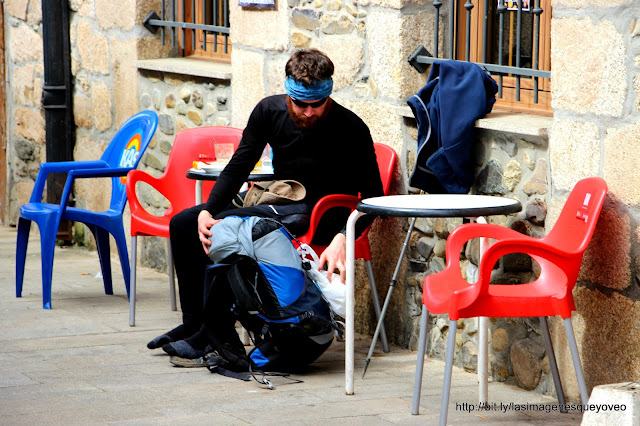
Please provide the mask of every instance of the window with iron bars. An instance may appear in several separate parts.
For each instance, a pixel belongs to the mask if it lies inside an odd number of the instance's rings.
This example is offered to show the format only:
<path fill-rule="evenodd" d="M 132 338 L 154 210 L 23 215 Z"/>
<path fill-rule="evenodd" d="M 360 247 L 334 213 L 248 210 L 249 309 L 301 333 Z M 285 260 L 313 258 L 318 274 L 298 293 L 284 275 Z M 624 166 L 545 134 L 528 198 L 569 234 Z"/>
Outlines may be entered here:
<path fill-rule="evenodd" d="M 428 47 L 416 52 L 410 61 L 417 69 L 424 71 L 426 65 L 438 59 L 452 59 L 475 62 L 487 69 L 498 83 L 499 87 L 495 109 L 502 109 L 547 115 L 551 115 L 550 70 L 550 40 L 551 0 L 452 0 L 444 6 L 442 0 L 433 0 L 435 11 L 435 40 L 430 52 Z M 447 29 L 444 43 L 439 38 L 439 28 L 446 12 L 449 21 L 443 24 Z M 442 56 L 440 50 L 446 50 Z"/>
<path fill-rule="evenodd" d="M 162 32 L 161 37 L 164 45 L 165 39 L 165 31 L 169 31 L 170 38 L 173 46 L 177 45 L 182 56 L 188 56 L 209 58 L 225 62 L 230 62 L 231 54 L 231 41 L 229 37 L 229 0 L 162 0 L 161 17 L 152 11 L 145 20 L 144 25 L 154 33 L 159 27 Z"/>

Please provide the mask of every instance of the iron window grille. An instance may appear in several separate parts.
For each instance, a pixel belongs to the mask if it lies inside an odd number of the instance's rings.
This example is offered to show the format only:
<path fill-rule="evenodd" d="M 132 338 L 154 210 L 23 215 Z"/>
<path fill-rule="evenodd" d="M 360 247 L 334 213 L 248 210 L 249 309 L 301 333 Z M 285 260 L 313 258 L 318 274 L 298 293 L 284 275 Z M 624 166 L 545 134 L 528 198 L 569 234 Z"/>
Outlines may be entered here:
<path fill-rule="evenodd" d="M 229 17 L 229 0 L 162 0 L 160 17 L 154 10 L 147 16 L 143 23 L 148 30 L 155 34 L 160 28 L 162 44 L 165 44 L 166 31 L 169 31 L 172 46 L 176 47 L 177 41 L 184 56 L 192 54 L 225 58 L 230 54 L 231 49 Z"/>
<path fill-rule="evenodd" d="M 443 1 L 434 0 L 434 42 L 431 53 L 426 47 L 421 46 L 409 57 L 409 62 L 419 73 L 424 73 L 430 64 L 439 59 L 452 59 L 474 62 L 486 69 L 497 81 L 499 89 L 497 105 L 508 109 L 550 114 L 550 27 L 551 9 L 550 0 L 450 0 L 448 6 L 442 11 Z M 448 15 L 445 40 L 440 40 L 441 15 Z M 440 57 L 440 50 L 446 50 L 448 54 L 447 58 Z"/>

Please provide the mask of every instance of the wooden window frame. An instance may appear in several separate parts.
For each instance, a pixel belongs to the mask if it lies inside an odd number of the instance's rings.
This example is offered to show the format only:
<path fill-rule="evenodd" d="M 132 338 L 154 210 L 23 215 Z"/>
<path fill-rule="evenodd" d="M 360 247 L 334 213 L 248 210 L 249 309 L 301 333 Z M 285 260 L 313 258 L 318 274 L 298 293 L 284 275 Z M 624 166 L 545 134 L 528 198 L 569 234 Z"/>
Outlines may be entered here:
<path fill-rule="evenodd" d="M 534 113 L 540 115 L 552 115 L 551 102 L 551 81 L 546 78 L 538 78 L 538 103 L 533 103 L 534 83 L 533 78 L 520 77 L 520 100 L 516 102 L 516 76 L 502 76 L 502 96 L 497 98 L 494 108 L 522 112 Z M 471 39 L 469 57 L 469 61 L 482 63 L 482 44 L 484 20 L 482 19 L 484 11 L 484 3 L 489 1 L 489 16 L 497 15 L 497 6 L 498 0 L 478 0 L 471 11 Z M 549 71 L 551 67 L 550 51 L 551 8 L 551 0 L 540 0 L 540 7 L 544 10 L 540 17 L 539 56 L 538 69 Z M 456 31 L 456 59 L 465 60 L 466 16 L 465 1 L 457 1 L 457 13 L 458 19 Z M 490 19 L 487 34 L 498 36 L 498 28 L 492 28 L 494 20 Z M 508 27 L 505 23 L 505 33 L 513 33 L 512 41 L 515 36 L 515 24 Z M 504 14 L 513 14 L 510 23 L 514 23 L 517 11 L 507 10 Z M 502 65 L 515 66 L 515 62 Z M 530 0 L 532 8 L 535 0 Z M 495 80 L 499 80 L 499 76 L 493 76 Z M 530 12 L 522 11 L 523 15 Z"/>
<path fill-rule="evenodd" d="M 187 29 L 183 31 L 179 29 L 180 49 L 180 54 L 184 57 L 190 57 L 210 59 L 218 62 L 231 63 L 232 42 L 228 37 L 227 47 L 227 52 L 225 52 L 225 36 L 208 33 L 204 37 L 204 31 L 198 30 Z M 186 0 L 178 2 L 177 15 L 182 22 L 182 6 L 184 2 L 184 22 L 193 22 L 193 6 L 191 0 Z M 195 24 L 204 24 L 203 19 L 202 0 L 195 0 Z M 219 15 L 223 13 L 223 4 L 222 0 L 205 0 L 210 7 L 215 3 L 217 3 Z M 193 47 L 193 40 L 195 32 L 195 50 Z M 184 33 L 184 49 L 181 39 Z M 214 52 L 214 43 L 218 45 Z M 206 49 L 203 48 L 206 40 Z"/>

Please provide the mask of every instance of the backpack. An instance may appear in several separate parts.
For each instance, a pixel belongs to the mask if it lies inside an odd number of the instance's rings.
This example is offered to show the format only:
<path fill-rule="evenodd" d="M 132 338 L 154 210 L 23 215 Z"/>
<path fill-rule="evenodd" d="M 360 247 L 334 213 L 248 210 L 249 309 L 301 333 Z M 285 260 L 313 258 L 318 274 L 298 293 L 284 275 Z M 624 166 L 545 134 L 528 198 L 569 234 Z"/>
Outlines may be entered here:
<path fill-rule="evenodd" d="M 213 227 L 209 255 L 214 265 L 208 268 L 205 289 L 205 307 L 209 298 L 219 297 L 219 292 L 226 287 L 232 300 L 231 311 L 249 333 L 255 346 L 250 352 L 247 359 L 225 350 L 223 341 L 214 345 L 224 360 L 215 360 L 214 364 L 233 371 L 267 371 L 290 372 L 300 371 L 320 356 L 332 344 L 335 328 L 330 309 L 320 290 L 306 272 L 310 267 L 309 262 L 302 259 L 293 242 L 294 238 L 279 221 L 269 218 L 228 216 Z"/>

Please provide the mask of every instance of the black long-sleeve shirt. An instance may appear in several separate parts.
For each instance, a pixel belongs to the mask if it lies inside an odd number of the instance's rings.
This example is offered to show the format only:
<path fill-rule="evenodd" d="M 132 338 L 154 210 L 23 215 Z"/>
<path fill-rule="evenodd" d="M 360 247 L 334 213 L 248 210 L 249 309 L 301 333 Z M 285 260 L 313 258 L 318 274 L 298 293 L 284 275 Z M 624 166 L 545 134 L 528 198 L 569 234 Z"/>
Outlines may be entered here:
<path fill-rule="evenodd" d="M 366 198 L 383 195 L 382 185 L 370 131 L 364 122 L 355 114 L 334 101 L 328 106 L 329 112 L 315 128 L 302 131 L 293 121 L 288 113 L 285 95 L 274 95 L 261 100 L 251 114 L 237 150 L 212 189 L 205 206 L 206 210 L 215 215 L 225 208 L 240 188 L 259 159 L 267 143 L 273 148 L 274 179 L 293 179 L 303 183 L 307 192 L 305 202 L 311 207 L 322 197 L 329 194 L 349 194 Z M 364 229 L 374 218 L 364 218 L 358 222 L 358 231 Z M 346 215 L 340 226 L 344 227 Z"/>

